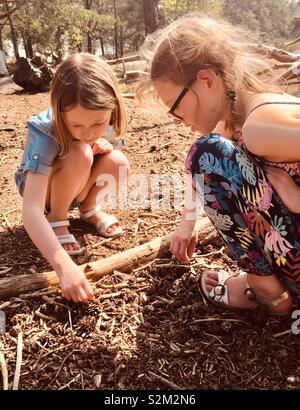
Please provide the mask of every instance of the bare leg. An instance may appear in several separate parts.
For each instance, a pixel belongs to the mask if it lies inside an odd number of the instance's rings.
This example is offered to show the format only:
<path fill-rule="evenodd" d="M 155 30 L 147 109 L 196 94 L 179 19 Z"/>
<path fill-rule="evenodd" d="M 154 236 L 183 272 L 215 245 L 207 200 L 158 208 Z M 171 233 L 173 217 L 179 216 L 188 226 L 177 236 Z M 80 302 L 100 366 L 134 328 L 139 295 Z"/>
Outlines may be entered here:
<path fill-rule="evenodd" d="M 96 206 L 97 202 L 97 196 L 103 188 L 102 186 L 97 186 L 96 182 L 100 175 L 107 174 L 114 178 L 116 189 L 121 185 L 127 183 L 127 178 L 130 168 L 129 163 L 125 155 L 121 152 L 117 150 L 113 150 L 111 153 L 105 154 L 95 158 L 90 176 L 85 186 L 76 199 L 81 204 L 80 209 L 81 213 L 87 212 Z M 107 214 L 102 211 L 100 211 L 96 214 L 88 219 L 91 224 L 95 224 L 99 221 L 102 221 Z M 118 224 L 113 224 L 107 228 L 107 233 L 110 234 L 118 227 Z M 124 180 L 120 180 L 120 167 L 122 167 L 122 175 L 124 175 Z"/>
<path fill-rule="evenodd" d="M 275 274 L 266 276 L 260 276 L 252 274 L 248 274 L 248 279 L 250 287 L 260 296 L 268 298 L 282 293 L 285 289 L 284 287 Z M 245 278 L 237 276 L 227 281 L 229 298 L 229 302 L 232 307 L 243 308 L 254 308 L 256 304 L 255 302 L 249 300 L 244 294 L 245 286 Z M 218 284 L 218 273 L 213 271 L 208 274 L 206 281 L 206 287 L 209 292 Z M 273 312 L 280 313 L 288 312 L 292 304 L 291 297 L 272 309 Z"/>
<path fill-rule="evenodd" d="M 56 161 L 55 165 L 49 180 L 46 204 L 46 208 L 50 210 L 47 216 L 49 222 L 66 219 L 68 210 L 73 200 L 83 188 L 89 178 L 93 161 L 93 156 L 92 151 L 89 145 L 74 140 L 71 145 L 71 150 L 69 154 L 66 158 Z M 57 235 L 64 235 L 69 233 L 67 227 L 60 227 L 54 229 Z M 67 250 L 75 250 L 80 248 L 78 243 L 64 244 L 63 247 Z"/>

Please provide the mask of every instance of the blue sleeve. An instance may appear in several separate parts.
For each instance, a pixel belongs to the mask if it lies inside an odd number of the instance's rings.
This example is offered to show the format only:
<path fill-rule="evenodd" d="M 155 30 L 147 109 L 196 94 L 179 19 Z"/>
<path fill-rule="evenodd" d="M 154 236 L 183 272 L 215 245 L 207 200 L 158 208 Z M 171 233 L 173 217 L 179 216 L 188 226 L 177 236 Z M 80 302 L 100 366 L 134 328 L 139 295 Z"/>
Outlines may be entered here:
<path fill-rule="evenodd" d="M 58 156 L 60 151 L 60 147 L 51 133 L 52 114 L 50 109 L 49 109 L 37 115 L 32 117 L 27 121 L 28 131 L 22 164 L 22 168 L 23 172 L 30 171 L 47 175 L 49 175 L 51 171 L 53 162 Z"/>
<path fill-rule="evenodd" d="M 124 139 L 122 138 L 118 138 L 115 136 L 115 132 L 113 126 L 110 125 L 107 130 L 104 136 L 102 137 L 104 138 L 113 145 L 114 149 L 122 149 L 122 148 L 125 144 Z"/>

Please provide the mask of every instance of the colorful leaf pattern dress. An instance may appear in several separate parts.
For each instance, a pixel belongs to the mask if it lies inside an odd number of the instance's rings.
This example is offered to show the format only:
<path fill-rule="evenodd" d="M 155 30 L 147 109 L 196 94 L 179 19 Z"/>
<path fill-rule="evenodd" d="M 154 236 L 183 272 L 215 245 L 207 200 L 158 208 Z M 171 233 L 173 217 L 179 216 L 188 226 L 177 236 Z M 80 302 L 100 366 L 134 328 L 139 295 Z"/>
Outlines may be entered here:
<path fill-rule="evenodd" d="M 193 186 L 198 196 L 203 202 L 204 210 L 217 230 L 233 257 L 244 271 L 259 275 L 268 275 L 276 273 L 289 289 L 300 296 L 300 214 L 293 213 L 286 208 L 268 180 L 263 167 L 265 163 L 283 168 L 295 179 L 300 178 L 300 163 L 286 164 L 271 163 L 249 152 L 243 143 L 241 135 L 236 143 L 219 134 L 211 133 L 200 138 L 191 147 L 186 160 L 186 172 L 192 175 Z"/>

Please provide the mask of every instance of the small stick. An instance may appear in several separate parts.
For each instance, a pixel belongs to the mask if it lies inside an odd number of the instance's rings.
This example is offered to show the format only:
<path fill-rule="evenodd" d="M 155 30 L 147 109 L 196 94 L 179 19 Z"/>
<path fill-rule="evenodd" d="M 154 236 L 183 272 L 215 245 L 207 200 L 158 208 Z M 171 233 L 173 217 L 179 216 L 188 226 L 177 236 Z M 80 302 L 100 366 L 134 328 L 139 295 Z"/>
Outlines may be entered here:
<path fill-rule="evenodd" d="M 22 362 L 22 358 L 23 342 L 23 333 L 21 332 L 19 332 L 18 336 L 17 351 L 16 368 L 14 377 L 12 390 L 18 390 L 19 381 Z"/>
<path fill-rule="evenodd" d="M 154 228 L 158 226 L 165 226 L 172 225 L 176 224 L 180 222 L 180 220 L 175 220 L 177 221 L 170 222 L 166 222 L 158 223 L 144 229 L 146 231 L 147 231 Z"/>
<path fill-rule="evenodd" d="M 276 338 L 284 335 L 292 333 L 291 332 L 291 330 L 289 329 L 284 331 L 271 335 Z"/>
<path fill-rule="evenodd" d="M 132 272 L 136 273 L 137 272 L 143 270 L 148 267 L 152 265 L 154 263 L 155 263 L 156 260 L 152 260 L 154 261 L 151 261 L 148 263 L 140 267 L 133 270 Z"/>
<path fill-rule="evenodd" d="M 117 235 L 116 237 L 112 237 L 107 239 L 101 240 L 103 241 L 97 242 L 98 243 L 92 245 L 91 248 L 92 249 L 97 248 L 97 247 L 106 243 L 108 243 L 115 239 L 116 239 Z"/>
<path fill-rule="evenodd" d="M 0 271 L 0 275 L 3 275 L 7 273 L 14 268 L 10 267 L 6 267 L 6 266 L 2 268 L 1 266 Z"/>
<path fill-rule="evenodd" d="M 0 361 L 2 374 L 3 384 L 3 390 L 8 390 L 8 374 L 7 367 L 4 355 L 1 351 L 0 353 Z"/>
<path fill-rule="evenodd" d="M 108 299 L 114 297 L 116 297 L 122 294 L 123 293 L 119 291 L 119 292 L 112 293 L 108 294 L 103 294 L 98 296 L 98 299 L 101 300 Z M 95 293 L 97 294 L 98 292 L 96 291 Z"/>
<path fill-rule="evenodd" d="M 38 310 L 37 310 L 33 313 L 37 316 L 45 320 L 57 321 L 57 319 L 53 317 L 46 315 L 42 313 Z"/>
<path fill-rule="evenodd" d="M 149 371 L 148 370 L 148 374 L 164 384 L 169 387 L 175 390 L 182 390 L 182 388 L 174 383 L 165 378 L 161 376 L 156 374 L 156 373 Z"/>
<path fill-rule="evenodd" d="M 5 221 L 6 225 L 8 229 L 11 233 L 14 233 L 13 229 L 9 221 L 4 213 L 2 211 L 2 215 Z"/>

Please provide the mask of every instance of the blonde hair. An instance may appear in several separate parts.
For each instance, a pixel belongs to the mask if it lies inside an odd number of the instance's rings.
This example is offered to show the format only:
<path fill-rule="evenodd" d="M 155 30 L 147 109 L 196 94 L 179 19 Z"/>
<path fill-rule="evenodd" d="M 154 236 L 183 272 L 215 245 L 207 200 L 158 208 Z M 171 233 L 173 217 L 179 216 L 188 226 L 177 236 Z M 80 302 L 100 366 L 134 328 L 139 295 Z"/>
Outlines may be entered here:
<path fill-rule="evenodd" d="M 53 112 L 53 120 L 52 127 L 55 137 L 61 148 L 60 156 L 67 155 L 70 149 L 71 137 L 63 119 L 62 113 L 67 110 L 74 107 L 78 104 L 87 109 L 94 110 L 108 109 L 112 111 L 111 122 L 118 138 L 127 131 L 127 117 L 123 101 L 115 74 L 107 63 L 100 58 L 88 53 L 79 53 L 71 56 L 61 63 L 54 75 L 50 89 L 51 104 Z"/>
<path fill-rule="evenodd" d="M 152 82 L 158 79 L 170 81 L 177 85 L 186 85 L 188 81 L 196 77 L 199 69 L 213 69 L 221 78 L 225 92 L 225 96 L 228 100 L 225 127 L 233 132 L 237 121 L 237 117 L 234 111 L 234 96 L 236 91 L 251 91 L 259 93 L 269 92 L 282 93 L 273 80 L 274 76 L 270 68 L 270 62 L 263 56 L 257 53 L 254 45 L 256 40 L 241 28 L 235 27 L 223 20 L 217 20 L 197 14 L 192 14 L 180 18 L 165 28 L 147 37 L 142 51 L 148 63 L 147 69 L 149 76 L 139 84 L 136 90 L 136 94 L 139 101 L 145 100 L 148 94 L 155 95 Z"/>

